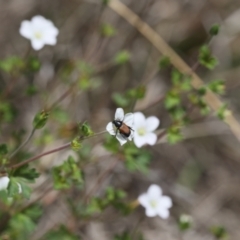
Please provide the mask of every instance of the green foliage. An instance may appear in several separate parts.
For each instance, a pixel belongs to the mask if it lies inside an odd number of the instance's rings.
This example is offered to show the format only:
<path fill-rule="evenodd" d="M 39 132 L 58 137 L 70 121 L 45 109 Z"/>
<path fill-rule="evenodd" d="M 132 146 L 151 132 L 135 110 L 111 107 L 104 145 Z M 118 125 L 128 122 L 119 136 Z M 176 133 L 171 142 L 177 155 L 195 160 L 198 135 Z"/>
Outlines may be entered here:
<path fill-rule="evenodd" d="M 84 137 L 88 137 L 94 135 L 94 133 L 91 128 L 87 122 L 85 122 L 79 126 L 79 131 L 80 135 Z"/>
<path fill-rule="evenodd" d="M 134 236 L 130 236 L 132 235 L 128 232 L 126 231 L 121 234 L 116 235 L 114 238 L 114 240 L 144 240 L 144 239 L 141 233 L 137 233 L 137 235 L 135 232 Z"/>
<path fill-rule="evenodd" d="M 166 109 L 169 110 L 180 105 L 181 101 L 180 96 L 178 92 L 171 90 L 173 91 L 169 91 L 166 95 L 165 97 L 164 104 Z"/>
<path fill-rule="evenodd" d="M 14 197 L 20 194 L 24 197 L 24 198 L 29 199 L 31 194 L 32 190 L 28 185 L 29 182 L 33 182 L 21 177 L 10 177 L 10 181 L 8 187 L 8 193 L 9 197 Z"/>
<path fill-rule="evenodd" d="M 29 207 L 25 209 L 23 213 L 34 221 L 36 221 L 40 218 L 38 217 L 41 217 L 43 212 L 41 206 L 37 204 L 33 204 L 35 205 L 32 205 Z"/>
<path fill-rule="evenodd" d="M 126 63 L 130 60 L 130 53 L 128 51 L 124 50 L 119 52 L 118 52 L 114 58 L 114 62 L 119 65 L 122 65 Z"/>
<path fill-rule="evenodd" d="M 66 111 L 59 107 L 54 108 L 51 112 L 51 118 L 52 118 L 62 124 L 64 124 L 68 122 L 69 120 L 69 116 L 67 112 L 68 111 Z"/>
<path fill-rule="evenodd" d="M 38 58 L 33 56 L 31 56 L 27 59 L 26 64 L 26 71 L 32 73 L 38 72 L 40 70 L 41 64 Z"/>
<path fill-rule="evenodd" d="M 162 69 L 169 67 L 171 64 L 170 58 L 166 56 L 162 56 L 159 61 L 159 68 Z"/>
<path fill-rule="evenodd" d="M 213 24 L 209 32 L 211 36 L 214 36 L 218 34 L 220 29 L 220 26 L 218 24 L 214 24 L 214 26 Z"/>
<path fill-rule="evenodd" d="M 104 143 L 104 147 L 109 151 L 113 153 L 118 153 L 120 150 L 120 148 L 118 140 L 114 137 L 110 135 L 107 135 L 106 139 Z"/>
<path fill-rule="evenodd" d="M 8 152 L 8 148 L 6 144 L 0 144 L 0 157 L 1 157 L 7 154 Z"/>
<path fill-rule="evenodd" d="M 11 123 L 14 119 L 16 116 L 16 111 L 14 107 L 9 103 L 1 101 L 0 104 L 0 121 L 6 122 L 7 123 Z"/>
<path fill-rule="evenodd" d="M 180 128 L 177 126 L 174 126 L 170 127 L 167 131 L 167 139 L 170 144 L 174 144 L 180 142 L 183 138 L 183 136 L 182 136 Z"/>
<path fill-rule="evenodd" d="M 4 60 L 0 61 L 0 69 L 5 72 L 8 73 L 15 73 L 21 70 L 22 68 L 23 70 L 24 64 L 23 60 L 19 57 L 15 56 L 10 56 L 12 57 L 9 57 Z"/>
<path fill-rule="evenodd" d="M 211 230 L 210 228 L 212 234 L 213 234 L 214 237 L 216 237 L 216 239 L 225 240 L 223 239 L 228 239 L 228 234 L 226 230 L 223 226 L 213 226 L 212 228 L 211 226 Z"/>
<path fill-rule="evenodd" d="M 69 156 L 67 160 L 61 165 L 57 167 L 54 167 L 52 171 L 54 184 L 55 189 L 69 189 L 72 185 L 76 185 L 81 186 L 83 183 L 83 176 L 81 171 L 77 165 L 77 164 L 73 158 L 74 157 Z"/>
<path fill-rule="evenodd" d="M 79 151 L 82 147 L 82 143 L 80 137 L 75 137 L 71 142 L 71 149 L 75 151 Z"/>
<path fill-rule="evenodd" d="M 207 85 L 209 89 L 213 92 L 221 95 L 225 93 L 225 85 L 223 80 L 215 80 L 213 81 L 212 81 Z"/>
<path fill-rule="evenodd" d="M 188 215 L 184 214 L 182 214 L 179 219 L 178 222 L 178 226 L 181 231 L 185 231 L 191 228 L 192 226 L 192 217 Z"/>
<path fill-rule="evenodd" d="M 208 46 L 206 45 L 205 45 L 200 48 L 199 58 L 198 58 L 201 65 L 202 65 L 211 70 L 215 68 L 218 63 L 218 60 L 213 56 L 212 55 L 210 50 Z"/>
<path fill-rule="evenodd" d="M 32 96 L 36 94 L 37 92 L 38 94 L 38 90 L 36 86 L 32 84 L 33 85 L 30 85 L 26 88 L 25 93 L 27 96 Z"/>
<path fill-rule="evenodd" d="M 146 89 L 144 86 L 138 86 L 140 87 L 130 89 L 125 93 L 122 94 L 118 93 L 113 93 L 112 98 L 114 102 L 115 102 L 117 106 L 122 107 L 126 107 L 130 105 L 134 100 L 143 99 L 145 95 Z"/>
<path fill-rule="evenodd" d="M 39 129 L 43 128 L 46 124 L 49 116 L 49 112 L 47 112 L 43 110 L 43 111 L 36 114 L 33 120 L 33 126 L 35 129 Z"/>
<path fill-rule="evenodd" d="M 150 152 L 145 149 L 140 149 L 136 147 L 136 146 L 132 144 L 129 144 L 124 147 L 123 151 L 125 158 L 125 165 L 128 170 L 132 172 L 135 171 L 139 171 L 145 174 L 148 172 L 149 166 L 151 160 L 151 156 Z"/>
<path fill-rule="evenodd" d="M 227 106 L 227 104 L 223 104 L 217 111 L 216 114 L 219 119 L 224 121 L 226 117 L 227 116 L 231 113 L 228 109 Z"/>
<path fill-rule="evenodd" d="M 102 36 L 107 37 L 112 37 L 116 35 L 116 30 L 112 25 L 108 23 L 105 23 L 101 25 L 101 32 Z"/>
<path fill-rule="evenodd" d="M 34 230 L 35 228 L 35 224 L 30 217 L 27 216 L 21 213 L 14 215 L 10 220 L 9 224 L 9 228 L 7 232 L 8 239 L 20 240 L 24 240 L 29 239 L 30 235 Z"/>
<path fill-rule="evenodd" d="M 59 229 L 48 232 L 42 239 L 43 240 L 60 240 L 58 239 L 65 240 L 80 240 L 82 239 L 78 237 L 80 236 L 77 236 L 70 232 L 65 226 L 61 226 Z"/>
<path fill-rule="evenodd" d="M 40 175 L 36 170 L 35 168 L 30 168 L 28 164 L 27 164 L 25 165 L 24 165 L 18 168 L 13 172 L 13 176 L 16 177 L 20 177 L 26 179 L 30 182 L 35 182 L 35 179 L 39 177 Z"/>

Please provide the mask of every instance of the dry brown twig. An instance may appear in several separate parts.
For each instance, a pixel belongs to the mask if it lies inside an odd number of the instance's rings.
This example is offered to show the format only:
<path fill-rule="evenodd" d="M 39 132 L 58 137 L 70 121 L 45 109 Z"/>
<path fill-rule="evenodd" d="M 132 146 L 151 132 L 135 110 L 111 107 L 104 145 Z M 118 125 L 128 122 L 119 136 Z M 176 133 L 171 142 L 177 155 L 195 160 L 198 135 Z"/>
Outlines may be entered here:
<path fill-rule="evenodd" d="M 164 40 L 158 33 L 147 24 L 143 21 L 131 10 L 128 7 L 118 0 L 111 0 L 108 5 L 115 12 L 122 17 L 130 24 L 138 30 L 145 38 L 149 40 L 158 51 L 164 55 L 170 58 L 171 62 L 178 70 L 184 74 L 189 74 L 192 78 L 192 82 L 191 80 L 192 86 L 196 89 L 198 89 L 205 84 L 198 75 L 194 72 L 192 70 L 182 59 Z M 212 91 L 207 91 L 207 92 L 204 98 L 207 103 L 212 109 L 212 110 L 216 111 L 224 104 Z M 240 124 L 231 113 L 225 119 L 225 121 L 229 126 L 231 130 L 238 140 L 240 141 Z"/>

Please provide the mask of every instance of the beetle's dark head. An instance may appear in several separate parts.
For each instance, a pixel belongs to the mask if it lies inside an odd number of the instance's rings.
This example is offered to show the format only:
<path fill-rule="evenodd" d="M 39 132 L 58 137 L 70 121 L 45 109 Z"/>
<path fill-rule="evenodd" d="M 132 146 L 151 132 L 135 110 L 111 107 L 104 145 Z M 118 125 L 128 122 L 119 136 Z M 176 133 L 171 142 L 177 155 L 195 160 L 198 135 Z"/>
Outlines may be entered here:
<path fill-rule="evenodd" d="M 122 125 L 122 121 L 118 120 L 113 120 L 112 123 L 114 124 L 116 128 L 120 128 Z"/>

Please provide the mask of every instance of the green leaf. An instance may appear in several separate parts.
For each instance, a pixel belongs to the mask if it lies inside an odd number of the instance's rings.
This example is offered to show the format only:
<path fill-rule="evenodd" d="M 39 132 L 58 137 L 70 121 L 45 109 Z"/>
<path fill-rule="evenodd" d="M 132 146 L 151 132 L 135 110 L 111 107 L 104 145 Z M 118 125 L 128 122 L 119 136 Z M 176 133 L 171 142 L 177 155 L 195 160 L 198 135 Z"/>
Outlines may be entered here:
<path fill-rule="evenodd" d="M 8 152 L 8 148 L 6 144 L 0 144 L 0 156 L 3 156 L 7 154 Z"/>
<path fill-rule="evenodd" d="M 126 97 L 123 95 L 119 93 L 114 93 L 112 96 L 112 98 L 116 105 L 120 107 L 126 107 L 130 104 L 130 100 Z"/>
<path fill-rule="evenodd" d="M 30 168 L 28 164 L 24 165 L 16 169 L 13 174 L 14 177 L 19 177 L 24 178 L 31 182 L 35 182 L 35 179 L 39 177 L 40 175 L 36 170 L 35 168 Z"/>
<path fill-rule="evenodd" d="M 178 127 L 172 126 L 174 127 L 169 128 L 167 131 L 167 139 L 170 144 L 174 144 L 181 141 L 183 139 L 180 128 Z"/>
<path fill-rule="evenodd" d="M 34 85 L 30 85 L 26 88 L 25 93 L 27 96 L 32 96 L 36 94 L 37 92 L 38 94 L 38 90 L 36 86 Z"/>
<path fill-rule="evenodd" d="M 10 176 L 10 181 L 8 185 L 8 193 L 9 197 L 14 197 L 14 196 L 19 194 L 20 193 L 21 185 L 19 183 L 17 178 L 11 177 Z"/>
<path fill-rule="evenodd" d="M 30 56 L 27 60 L 26 70 L 29 72 L 34 73 L 34 72 L 38 72 L 40 70 L 41 64 L 38 58 L 34 56 Z"/>
<path fill-rule="evenodd" d="M 181 231 L 185 231 L 191 228 L 192 224 L 192 220 L 193 221 L 191 216 L 184 214 L 182 214 L 179 219 L 178 222 L 178 226 Z"/>
<path fill-rule="evenodd" d="M 169 91 L 171 92 L 168 92 L 165 98 L 164 103 L 166 109 L 168 110 L 172 108 L 180 105 L 181 101 L 180 97 L 178 93 L 173 91 Z"/>
<path fill-rule="evenodd" d="M 24 68 L 24 63 L 22 59 L 18 57 L 14 56 L 10 57 L 7 58 L 7 59 L 0 61 L 0 69 L 7 73 L 10 73 L 19 71 Z"/>
<path fill-rule="evenodd" d="M 199 55 L 199 60 L 200 64 L 211 70 L 215 68 L 218 63 L 218 60 L 214 57 L 212 55 L 208 46 L 206 45 L 205 45 L 201 47 Z"/>
<path fill-rule="evenodd" d="M 228 111 L 227 104 L 223 104 L 217 111 L 216 114 L 219 119 L 224 121 L 226 117 L 227 116 L 232 113 L 230 111 L 229 109 Z"/>
<path fill-rule="evenodd" d="M 30 234 L 34 231 L 35 227 L 36 227 L 34 222 L 27 216 L 23 214 L 19 213 L 11 218 L 9 224 L 10 239 L 19 240 L 23 240 L 30 239 Z"/>
<path fill-rule="evenodd" d="M 145 96 L 146 91 L 146 87 L 144 86 L 139 86 L 139 87 L 131 89 L 126 92 L 126 96 L 133 99 L 143 99 Z"/>
<path fill-rule="evenodd" d="M 71 149 L 75 151 L 79 151 L 82 147 L 82 143 L 80 137 L 75 137 L 71 142 Z"/>
<path fill-rule="evenodd" d="M 228 238 L 228 234 L 226 230 L 223 226 L 214 226 L 212 227 L 211 228 L 211 232 L 213 235 L 214 236 L 218 239 L 222 239 L 220 240 L 226 239 Z"/>
<path fill-rule="evenodd" d="M 80 238 L 69 231 L 65 226 L 61 226 L 59 229 L 55 230 L 53 230 L 47 233 L 42 239 L 43 240 L 61 240 L 59 239 L 64 240 L 81 240 L 81 238 Z"/>
<path fill-rule="evenodd" d="M 119 65 L 122 65 L 128 62 L 130 58 L 130 53 L 128 51 L 124 50 L 119 52 L 118 52 L 116 56 L 114 58 L 114 62 Z"/>
<path fill-rule="evenodd" d="M 88 137 L 94 135 L 94 133 L 91 128 L 87 122 L 84 122 L 83 124 L 79 126 L 80 134 L 81 136 Z"/>
<path fill-rule="evenodd" d="M 112 37 L 116 35 L 116 30 L 112 25 L 108 23 L 105 23 L 101 25 L 101 32 L 102 36 L 107 37 Z"/>
<path fill-rule="evenodd" d="M 210 35 L 214 36 L 218 34 L 219 32 L 220 26 L 218 24 L 214 24 L 214 26 L 213 24 L 209 32 L 210 34 Z"/>
<path fill-rule="evenodd" d="M 221 95 L 225 93 L 225 85 L 223 80 L 216 80 L 212 81 L 207 85 L 209 89 L 215 93 L 219 94 Z"/>
<path fill-rule="evenodd" d="M 49 116 L 49 112 L 43 111 L 38 113 L 37 113 L 34 118 L 33 122 L 33 126 L 35 129 L 39 129 L 43 128 L 46 124 Z"/>
<path fill-rule="evenodd" d="M 16 109 L 9 103 L 1 101 L 0 104 L 0 111 L 1 121 L 8 123 L 11 123 L 13 121 L 16 116 Z"/>
<path fill-rule="evenodd" d="M 159 61 L 159 65 L 160 69 L 163 69 L 169 67 L 171 64 L 170 58 L 166 56 L 162 56 Z"/>
<path fill-rule="evenodd" d="M 81 186 L 83 183 L 83 176 L 81 171 L 74 160 L 73 157 L 69 156 L 67 160 L 61 165 L 57 167 L 53 168 L 52 172 L 53 176 L 54 184 L 55 189 L 67 189 L 71 187 L 73 185 L 77 185 Z"/>

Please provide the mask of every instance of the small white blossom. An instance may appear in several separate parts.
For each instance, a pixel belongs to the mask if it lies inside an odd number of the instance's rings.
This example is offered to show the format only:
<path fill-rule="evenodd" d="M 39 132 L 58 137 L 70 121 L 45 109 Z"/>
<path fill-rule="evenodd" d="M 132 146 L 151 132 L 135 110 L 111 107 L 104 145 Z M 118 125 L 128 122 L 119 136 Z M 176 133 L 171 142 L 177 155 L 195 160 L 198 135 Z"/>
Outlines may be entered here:
<path fill-rule="evenodd" d="M 2 176 L 4 177 L 0 177 L 0 191 L 3 190 L 7 189 L 10 179 L 6 176 Z"/>
<path fill-rule="evenodd" d="M 153 145 L 156 143 L 157 139 L 157 135 L 154 133 L 152 132 L 155 131 L 158 127 L 160 122 L 158 118 L 154 116 L 153 116 L 146 118 L 145 117 L 142 112 L 137 112 L 135 113 L 134 114 L 134 124 L 135 128 L 134 137 L 134 142 L 136 146 L 140 148 L 141 147 L 146 144 Z"/>
<path fill-rule="evenodd" d="M 50 45 L 55 45 L 57 41 L 56 38 L 59 32 L 58 30 L 50 20 L 48 20 L 41 16 L 37 15 L 32 18 L 31 21 L 26 20 L 22 21 L 19 32 L 24 37 L 30 40 L 32 45 L 33 49 L 38 50 L 39 50 L 44 47 L 45 44 Z"/>
<path fill-rule="evenodd" d="M 114 124 L 113 122 L 109 122 L 106 127 L 106 129 L 111 135 L 115 135 L 117 139 L 120 143 L 121 145 L 125 144 L 129 139 L 130 141 L 133 139 L 134 131 L 132 130 L 134 121 L 134 118 L 133 113 L 128 113 L 125 115 L 124 116 L 124 112 L 122 108 L 117 108 L 116 113 L 115 111 L 115 116 L 114 120 L 116 120 L 122 122 L 130 128 L 130 132 L 131 132 L 129 137 L 124 136 L 124 134 L 121 134 L 117 128 Z"/>
<path fill-rule="evenodd" d="M 169 216 L 169 208 L 173 207 L 172 206 L 172 201 L 170 197 L 162 195 L 162 191 L 160 187 L 158 185 L 152 184 L 148 189 L 147 193 L 145 193 L 139 196 L 138 199 L 139 203 L 146 209 L 146 214 L 148 217 L 152 217 L 159 216 L 164 219 L 168 218 Z"/>

